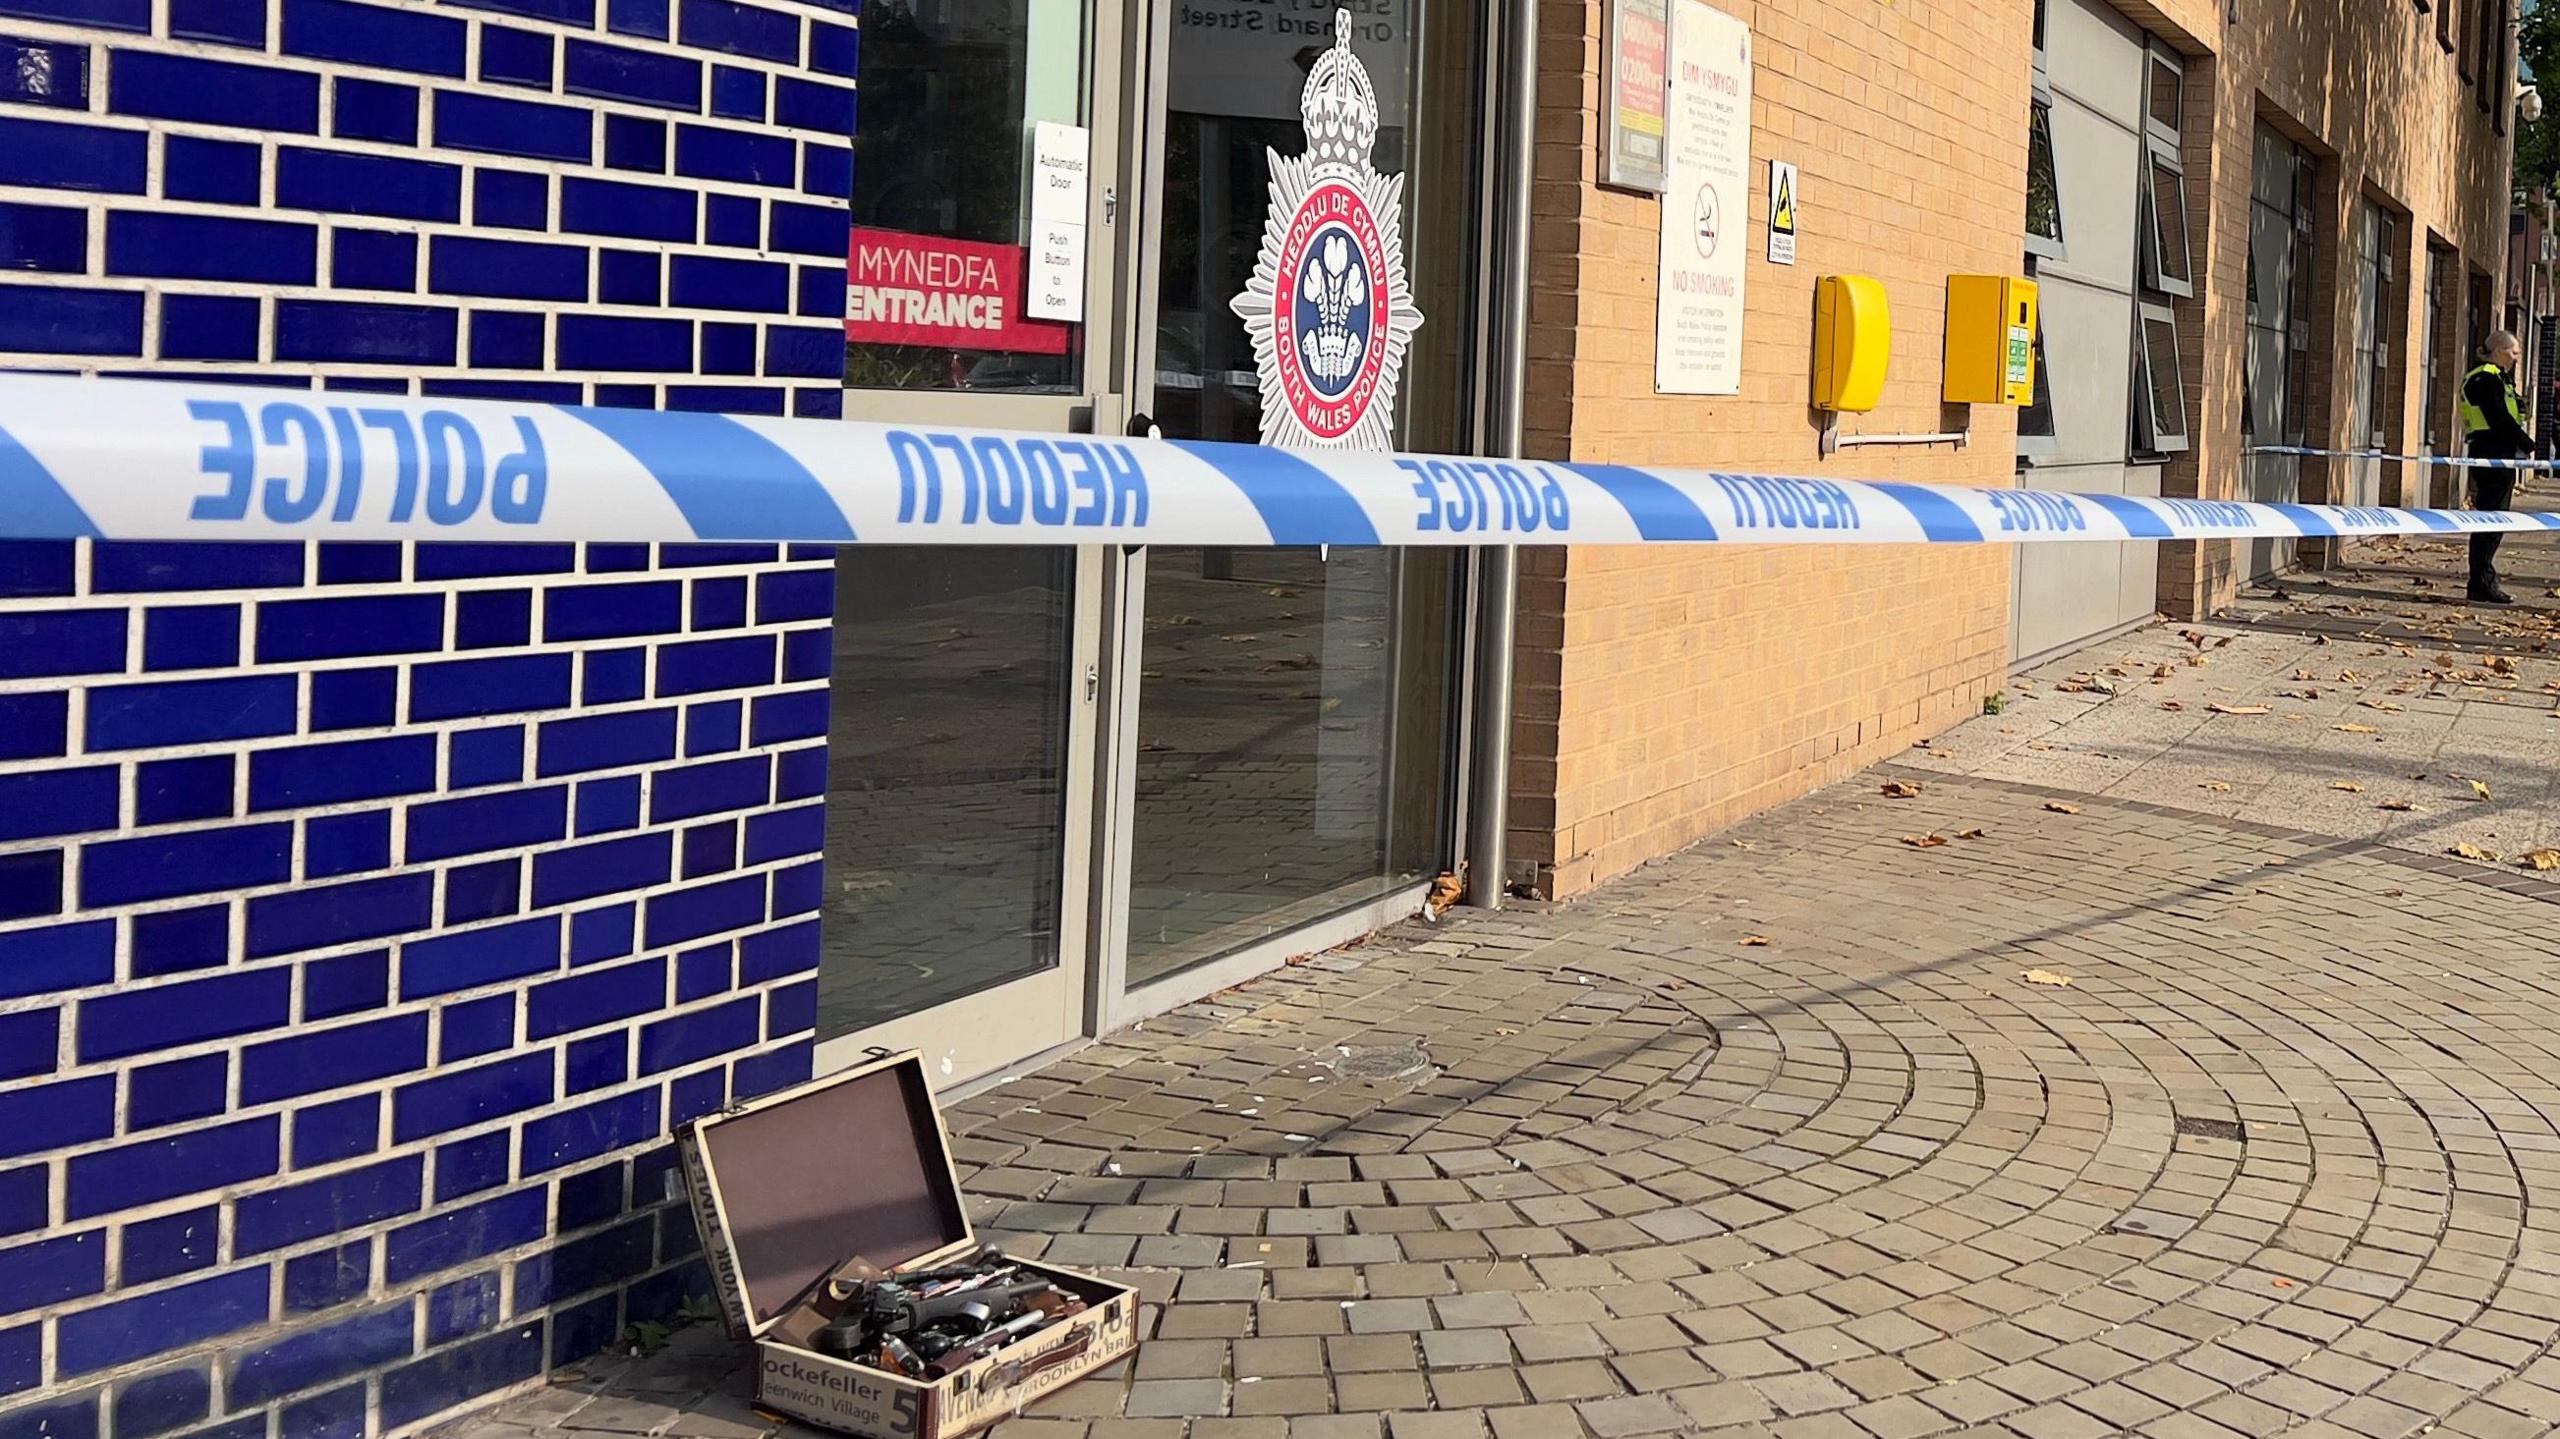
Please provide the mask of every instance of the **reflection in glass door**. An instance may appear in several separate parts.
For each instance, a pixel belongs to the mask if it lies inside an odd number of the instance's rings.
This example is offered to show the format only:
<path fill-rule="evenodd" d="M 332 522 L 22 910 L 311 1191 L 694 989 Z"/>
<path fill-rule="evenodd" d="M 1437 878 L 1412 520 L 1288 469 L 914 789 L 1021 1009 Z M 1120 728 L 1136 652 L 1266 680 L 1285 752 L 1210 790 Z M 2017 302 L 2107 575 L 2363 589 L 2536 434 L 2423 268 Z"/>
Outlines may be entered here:
<path fill-rule="evenodd" d="M 1229 551 L 1158 547 L 1148 553 L 1127 925 L 1127 983 L 1141 986 L 1251 942 L 1384 896 L 1437 871 L 1448 821 L 1454 571 L 1446 553 L 1368 548 Z"/>
<path fill-rule="evenodd" d="M 849 1062 L 871 1044 L 924 1049 L 938 1082 L 969 1079 L 1080 1034 L 1085 1012 L 1094 702 L 1081 677 L 1094 662 L 1100 627 L 1098 557 L 1088 549 L 858 546 L 839 552 L 832 674 L 824 917 L 818 1027 L 824 1063 Z"/>
<path fill-rule="evenodd" d="M 1057 966 L 1069 708 L 1065 660 L 1072 640 L 1074 551 L 1059 549 L 949 551 L 876 546 L 852 552 L 838 568 L 828 799 L 827 959 L 820 976 L 820 1033 L 850 1034 Z"/>

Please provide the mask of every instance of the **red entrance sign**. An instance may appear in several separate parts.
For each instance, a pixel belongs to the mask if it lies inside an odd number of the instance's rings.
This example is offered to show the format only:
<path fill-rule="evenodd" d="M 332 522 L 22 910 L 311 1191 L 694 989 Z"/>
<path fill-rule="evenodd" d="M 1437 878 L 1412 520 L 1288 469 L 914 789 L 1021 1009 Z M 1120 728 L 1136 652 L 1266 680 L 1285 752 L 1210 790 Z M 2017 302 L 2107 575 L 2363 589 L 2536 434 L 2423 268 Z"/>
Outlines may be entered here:
<path fill-rule="evenodd" d="M 849 241 L 846 331 L 850 342 L 932 346 L 959 350 L 1043 354 L 1065 354 L 1072 325 L 1023 318 L 1021 309 L 1028 259 L 1027 247 L 956 240 L 856 227 Z"/>

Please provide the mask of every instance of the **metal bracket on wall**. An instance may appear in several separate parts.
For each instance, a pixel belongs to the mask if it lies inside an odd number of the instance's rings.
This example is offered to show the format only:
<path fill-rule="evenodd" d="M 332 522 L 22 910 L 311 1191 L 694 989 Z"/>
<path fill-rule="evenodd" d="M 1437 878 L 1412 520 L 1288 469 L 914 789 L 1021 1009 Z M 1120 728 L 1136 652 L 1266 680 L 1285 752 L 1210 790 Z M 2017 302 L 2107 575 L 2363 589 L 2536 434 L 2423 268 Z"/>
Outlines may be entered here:
<path fill-rule="evenodd" d="M 1863 435 L 1843 433 L 1839 412 L 1824 411 L 1820 434 L 1820 453 L 1828 458 L 1845 448 L 1880 446 L 1914 446 L 1948 444 L 1960 450 L 1970 443 L 1970 412 L 1968 408 L 1966 429 L 1949 432 Z"/>

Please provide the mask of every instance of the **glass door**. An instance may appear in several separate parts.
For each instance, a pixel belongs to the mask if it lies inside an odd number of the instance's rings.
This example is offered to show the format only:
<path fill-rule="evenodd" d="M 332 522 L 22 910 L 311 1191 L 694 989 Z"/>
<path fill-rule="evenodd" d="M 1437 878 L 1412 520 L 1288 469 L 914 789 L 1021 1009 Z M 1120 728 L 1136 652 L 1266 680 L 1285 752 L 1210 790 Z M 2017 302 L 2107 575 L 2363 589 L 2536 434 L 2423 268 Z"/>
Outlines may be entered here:
<path fill-rule="evenodd" d="M 849 417 L 1065 430 L 1111 428 L 1117 401 L 1124 6 L 1087 0 L 890 0 L 864 13 L 848 262 L 846 408 Z"/>
<path fill-rule="evenodd" d="M 1092 799 L 1105 572 L 1114 562 L 1098 547 L 949 548 L 862 546 L 840 552 L 833 654 L 824 952 L 820 972 L 820 1068 L 850 1063 L 871 1045 L 920 1049 L 939 1084 L 980 1076 L 1081 1035 L 1087 1016 Z M 1032 430 L 1117 432 L 1126 419 L 1120 352 L 1124 7 L 1085 0 L 891 0 L 865 9 L 846 312 L 846 414 L 849 419 Z"/>
<path fill-rule="evenodd" d="M 1130 305 L 1133 406 L 1168 437 L 1466 450 L 1472 447 L 1481 183 L 1483 6 L 1377 0 L 1157 0 L 1150 13 L 1150 61 L 1133 110 L 1144 117 L 1147 212 L 1133 221 L 1141 244 Z M 1155 547 L 1133 553 L 1122 592 L 1115 774 L 1100 1004 L 1107 1022 L 1163 1008 L 1302 927 L 1415 894 L 1448 862 L 1452 824 L 1463 556 L 1453 551 L 1339 547 L 1242 549 Z M 1325 207 L 1328 183 L 1360 195 L 1361 216 Z M 1360 396 L 1375 394 L 1370 421 L 1351 414 Z M 1289 405 L 1296 428 L 1273 423 L 1273 405 Z"/>

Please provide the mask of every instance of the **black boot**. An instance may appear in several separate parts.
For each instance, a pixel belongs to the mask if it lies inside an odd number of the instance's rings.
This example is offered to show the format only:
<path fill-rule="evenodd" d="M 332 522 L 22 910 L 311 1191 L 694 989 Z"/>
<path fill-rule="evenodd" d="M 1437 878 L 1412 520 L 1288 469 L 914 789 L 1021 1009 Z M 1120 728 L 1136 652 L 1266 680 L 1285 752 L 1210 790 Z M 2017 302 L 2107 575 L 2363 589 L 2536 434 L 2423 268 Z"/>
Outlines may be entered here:
<path fill-rule="evenodd" d="M 2493 573 L 2488 575 L 2475 577 L 2470 581 L 2467 598 L 2469 602 L 2501 606 L 2513 604 L 2512 597 L 2498 584 L 2498 577 Z"/>

